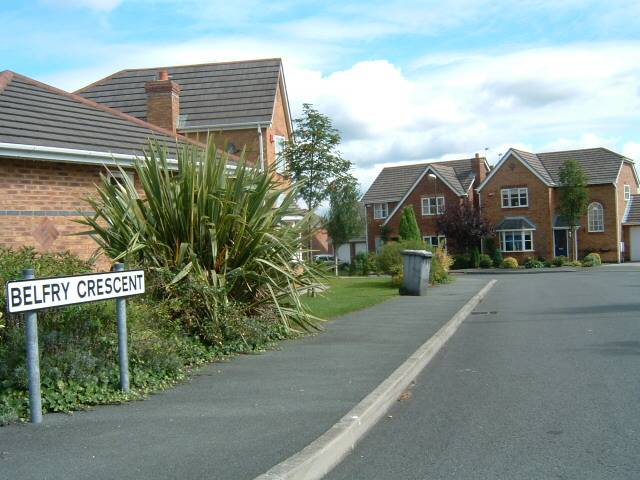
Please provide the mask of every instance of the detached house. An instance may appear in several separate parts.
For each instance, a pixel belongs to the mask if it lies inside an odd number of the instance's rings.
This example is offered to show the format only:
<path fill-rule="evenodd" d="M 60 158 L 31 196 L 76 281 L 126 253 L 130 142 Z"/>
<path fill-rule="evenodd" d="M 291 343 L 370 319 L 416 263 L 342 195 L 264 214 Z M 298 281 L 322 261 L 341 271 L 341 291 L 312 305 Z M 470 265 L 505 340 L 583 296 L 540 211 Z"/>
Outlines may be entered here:
<path fill-rule="evenodd" d="M 438 231 L 437 220 L 447 206 L 466 201 L 478 207 L 478 198 L 474 189 L 484 180 L 490 169 L 485 158 L 477 155 L 473 158 L 384 168 L 375 180 L 362 199 L 365 208 L 367 249 L 374 252 L 383 244 L 383 238 L 397 239 L 401 212 L 406 205 L 413 205 L 423 238 L 433 247 L 446 242 L 446 238 Z M 454 250 L 456 245 L 450 245 Z"/>
<path fill-rule="evenodd" d="M 281 58 L 244 61 L 213 63 L 194 65 L 122 70 L 79 90 L 75 93 L 101 104 L 121 111 L 129 115 L 204 143 L 212 135 L 219 146 L 226 145 L 227 151 L 236 154 L 246 147 L 245 158 L 257 165 L 263 166 L 275 164 L 286 140 L 290 139 L 293 131 L 286 86 Z M 284 165 L 278 163 L 279 173 L 284 173 Z"/>
<path fill-rule="evenodd" d="M 0 72 L 0 246 L 13 247 L 29 245 L 41 250 L 68 251 L 87 257 L 96 249 L 94 242 L 88 237 L 69 236 L 83 228 L 71 221 L 86 212 L 87 205 L 82 199 L 94 193 L 101 173 L 107 173 L 115 181 L 120 181 L 117 169 L 110 167 L 131 165 L 136 156 L 141 156 L 150 137 L 168 146 L 170 156 L 176 157 L 176 146 L 187 144 L 204 147 L 209 136 L 214 134 L 217 145 L 225 145 L 232 159 L 246 146 L 246 158 L 257 165 L 270 165 L 275 162 L 284 141 L 293 134 L 281 59 L 269 59 L 149 69 L 123 70 L 72 94 L 10 71 Z"/>
<path fill-rule="evenodd" d="M 604 261 L 618 262 L 624 259 L 640 260 L 640 227 L 640 202 L 636 202 L 639 183 L 633 161 L 603 147 L 580 150 L 541 153 L 537 154 L 514 149 L 509 150 L 478 187 L 481 209 L 486 218 L 495 225 L 498 245 L 503 254 L 515 257 L 520 261 L 531 255 L 548 259 L 558 256 L 570 256 L 573 244 L 568 226 L 558 212 L 559 198 L 559 173 L 566 160 L 573 159 L 580 163 L 588 178 L 589 203 L 588 212 L 581 220 L 577 235 L 578 257 L 593 252 L 599 253 Z"/>

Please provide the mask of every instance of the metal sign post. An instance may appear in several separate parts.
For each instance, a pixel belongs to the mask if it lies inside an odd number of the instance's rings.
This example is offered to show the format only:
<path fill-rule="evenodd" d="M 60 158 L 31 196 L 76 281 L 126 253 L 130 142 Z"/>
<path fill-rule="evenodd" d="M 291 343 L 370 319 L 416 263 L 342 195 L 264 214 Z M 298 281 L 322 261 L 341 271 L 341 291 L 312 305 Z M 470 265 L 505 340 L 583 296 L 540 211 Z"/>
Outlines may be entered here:
<path fill-rule="evenodd" d="M 38 339 L 37 316 L 36 311 L 29 311 L 24 314 L 25 319 L 26 337 L 26 351 L 27 357 L 28 383 L 30 411 L 30 417 L 31 423 L 42 423 L 42 418 L 41 395 Z M 34 278 L 34 269 L 25 269 L 23 272 L 23 279 L 29 280 Z"/>
<path fill-rule="evenodd" d="M 121 389 L 125 392 L 129 392 L 129 371 L 128 362 L 127 339 L 126 308 L 126 300 L 123 298 L 117 298 L 116 303 L 118 338 L 119 360 L 120 377 Z M 116 263 L 114 270 L 117 272 L 123 272 L 125 268 L 124 263 Z"/>
<path fill-rule="evenodd" d="M 49 278 L 35 278 L 33 269 L 23 269 L 23 279 L 6 283 L 7 312 L 11 313 L 23 313 L 25 321 L 29 395 L 31 423 L 41 423 L 42 416 L 37 319 L 36 311 L 49 308 L 112 299 L 116 299 L 120 380 L 121 389 L 126 392 L 130 390 L 127 344 L 126 297 L 145 293 L 144 271 L 126 271 L 124 263 L 117 263 L 113 272 Z"/>

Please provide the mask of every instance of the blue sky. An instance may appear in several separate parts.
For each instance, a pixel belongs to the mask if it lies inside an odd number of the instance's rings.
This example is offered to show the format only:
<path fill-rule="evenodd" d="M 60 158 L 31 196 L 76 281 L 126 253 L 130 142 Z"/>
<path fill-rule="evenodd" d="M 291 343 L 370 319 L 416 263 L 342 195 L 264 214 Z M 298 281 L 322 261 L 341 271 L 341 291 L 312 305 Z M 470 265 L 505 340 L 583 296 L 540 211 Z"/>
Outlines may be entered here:
<path fill-rule="evenodd" d="M 343 153 L 355 163 L 358 175 L 365 187 L 385 164 L 461 157 L 484 151 L 492 163 L 511 145 L 536 151 L 604 145 L 640 161 L 640 1 L 464 1 L 371 1 L 365 2 L 301 1 L 99 0 L 35 0 L 0 4 L 3 40 L 0 44 L 1 69 L 8 68 L 65 89 L 73 90 L 120 69 L 278 56 L 283 58 L 292 108 L 297 113 L 302 102 L 310 102 L 332 117 L 344 134 Z"/>

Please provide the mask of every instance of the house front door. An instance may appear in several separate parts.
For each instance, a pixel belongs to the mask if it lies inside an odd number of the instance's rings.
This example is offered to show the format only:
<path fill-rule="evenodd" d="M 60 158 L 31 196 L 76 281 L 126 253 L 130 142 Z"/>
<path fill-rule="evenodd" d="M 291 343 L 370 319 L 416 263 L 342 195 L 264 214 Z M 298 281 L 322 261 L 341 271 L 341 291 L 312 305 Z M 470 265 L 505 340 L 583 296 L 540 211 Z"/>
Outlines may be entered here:
<path fill-rule="evenodd" d="M 568 257 L 568 229 L 554 229 L 554 256 L 556 257 L 563 256 Z"/>

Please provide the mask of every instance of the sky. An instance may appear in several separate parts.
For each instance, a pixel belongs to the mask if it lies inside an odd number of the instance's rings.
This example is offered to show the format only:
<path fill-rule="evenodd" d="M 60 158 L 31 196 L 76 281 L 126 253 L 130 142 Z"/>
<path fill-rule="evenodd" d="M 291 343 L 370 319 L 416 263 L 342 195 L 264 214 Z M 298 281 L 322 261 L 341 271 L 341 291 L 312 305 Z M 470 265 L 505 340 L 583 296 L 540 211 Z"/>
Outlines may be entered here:
<path fill-rule="evenodd" d="M 121 69 L 274 57 L 282 57 L 293 116 L 297 117 L 305 101 L 329 116 L 342 134 L 341 153 L 352 162 L 364 190 L 385 165 L 469 157 L 478 152 L 494 164 L 511 146 L 535 152 L 604 146 L 640 162 L 640 1 L 550 0 L 347 1 L 163 0 L 0 0 L 0 21 L 4 35 L 0 47 L 0 70 L 9 69 L 71 91 Z"/>

